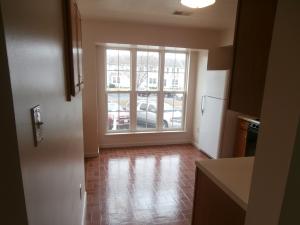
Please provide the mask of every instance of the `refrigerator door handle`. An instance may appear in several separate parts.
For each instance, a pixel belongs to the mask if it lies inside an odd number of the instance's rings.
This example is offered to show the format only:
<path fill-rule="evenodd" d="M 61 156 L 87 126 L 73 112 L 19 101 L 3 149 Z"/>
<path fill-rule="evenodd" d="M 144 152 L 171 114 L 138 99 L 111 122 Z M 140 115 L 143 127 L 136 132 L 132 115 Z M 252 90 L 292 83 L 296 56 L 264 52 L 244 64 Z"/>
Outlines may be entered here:
<path fill-rule="evenodd" d="M 203 95 L 201 101 L 201 110 L 202 116 L 204 112 L 205 98 L 207 96 Z"/>

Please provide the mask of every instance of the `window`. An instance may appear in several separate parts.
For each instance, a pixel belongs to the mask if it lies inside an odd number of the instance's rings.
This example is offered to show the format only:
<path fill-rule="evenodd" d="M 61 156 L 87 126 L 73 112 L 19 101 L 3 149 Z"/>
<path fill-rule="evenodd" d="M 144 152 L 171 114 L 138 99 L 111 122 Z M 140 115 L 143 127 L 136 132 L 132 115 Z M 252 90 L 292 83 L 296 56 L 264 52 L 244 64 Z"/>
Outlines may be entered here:
<path fill-rule="evenodd" d="M 178 86 L 178 80 L 177 79 L 173 79 L 172 82 L 172 86 L 173 88 L 177 88 Z"/>
<path fill-rule="evenodd" d="M 142 93 L 138 92 L 137 95 L 137 130 L 152 129 L 158 128 L 157 127 L 157 93 L 152 93 L 150 92 L 146 93 Z"/>
<path fill-rule="evenodd" d="M 107 132 L 114 132 L 129 131 L 137 132 L 151 130 L 157 131 L 168 130 L 182 130 L 184 127 L 184 122 L 186 91 L 186 80 L 187 82 L 186 70 L 187 52 L 171 52 L 160 50 L 126 49 L 112 49 L 108 48 L 106 51 L 106 83 L 107 115 Z"/>
<path fill-rule="evenodd" d="M 108 49 L 106 52 L 106 56 L 107 80 L 106 78 L 107 86 L 107 91 L 129 91 L 131 86 L 130 72 L 131 70 L 131 62 L 130 51 L 126 50 L 120 50 Z"/>
<path fill-rule="evenodd" d="M 186 53 L 165 53 L 165 71 L 164 76 L 166 80 L 163 90 L 164 90 L 164 99 L 163 126 L 166 128 L 181 128 L 183 125 L 183 117 L 184 109 L 185 93 L 186 71 Z"/>
<path fill-rule="evenodd" d="M 149 51 L 143 51 L 137 50 L 136 54 L 137 58 L 136 62 L 137 74 L 136 85 L 137 107 L 136 130 L 153 129 L 157 129 L 157 99 L 159 88 L 157 81 L 159 76 L 159 63 L 160 57 L 159 52 Z M 141 111 L 140 105 L 145 106 L 147 110 Z"/>
<path fill-rule="evenodd" d="M 106 88 L 107 110 L 107 130 L 110 131 L 117 130 L 117 131 L 130 129 L 130 100 L 131 78 L 130 74 L 131 72 L 131 52 L 128 50 L 122 50 L 106 49 Z"/>
<path fill-rule="evenodd" d="M 137 72 L 136 87 L 137 91 L 158 91 L 158 84 L 154 80 L 158 80 L 159 74 L 159 52 L 139 51 L 137 51 L 137 59 L 136 66 Z"/>
<path fill-rule="evenodd" d="M 157 85 L 157 79 L 155 78 L 149 78 L 149 79 L 148 83 L 149 81 L 149 85 Z"/>

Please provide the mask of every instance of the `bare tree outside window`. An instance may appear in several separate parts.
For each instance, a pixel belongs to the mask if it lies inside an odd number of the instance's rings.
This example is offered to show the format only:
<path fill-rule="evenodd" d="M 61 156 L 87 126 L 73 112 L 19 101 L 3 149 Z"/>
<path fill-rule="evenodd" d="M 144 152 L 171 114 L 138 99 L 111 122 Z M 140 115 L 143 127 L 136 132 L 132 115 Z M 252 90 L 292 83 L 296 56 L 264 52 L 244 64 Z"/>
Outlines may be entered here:
<path fill-rule="evenodd" d="M 159 72 L 159 52 L 142 51 L 138 51 L 137 54 L 137 70 L 136 87 L 138 91 L 149 91 L 153 90 L 154 91 L 158 90 L 158 83 L 154 83 L 154 82 L 150 83 L 149 81 L 154 79 L 158 80 Z"/>

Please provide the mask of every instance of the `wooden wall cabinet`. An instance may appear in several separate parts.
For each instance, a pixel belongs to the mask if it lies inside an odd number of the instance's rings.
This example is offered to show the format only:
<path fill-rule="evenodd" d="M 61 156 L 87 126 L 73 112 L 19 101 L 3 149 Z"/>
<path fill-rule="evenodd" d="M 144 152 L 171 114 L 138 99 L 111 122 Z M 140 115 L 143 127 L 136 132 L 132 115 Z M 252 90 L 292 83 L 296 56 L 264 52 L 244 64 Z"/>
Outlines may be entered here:
<path fill-rule="evenodd" d="M 233 50 L 233 46 L 231 45 L 229 46 L 224 46 L 216 48 L 210 49 L 209 48 L 207 65 L 207 70 L 230 70 L 232 67 Z"/>
<path fill-rule="evenodd" d="M 249 122 L 241 119 L 240 119 L 238 119 L 238 124 L 236 134 L 236 139 L 234 153 L 234 157 L 242 157 L 246 156 L 247 137 Z"/>
<path fill-rule="evenodd" d="M 253 116 L 258 117 L 260 116 L 267 69 L 269 52 L 272 38 L 273 25 L 277 4 L 277 0 L 239 0 L 234 43 L 233 63 L 231 83 L 229 104 L 229 108 L 234 111 Z"/>
<path fill-rule="evenodd" d="M 67 97 L 70 101 L 71 95 L 75 96 L 80 92 L 83 87 L 83 80 L 82 57 L 82 35 L 81 20 L 81 16 L 77 4 L 75 0 L 64 0 L 64 17 L 65 25 L 64 23 L 65 33 L 65 44 L 66 50 L 65 48 L 66 54 L 65 52 L 66 60 L 66 74 L 68 86 Z"/>
<path fill-rule="evenodd" d="M 194 204 L 192 220 L 192 225 L 222 225 L 220 224 L 229 225 L 244 225 L 246 212 L 237 204 L 222 190 L 209 178 L 197 167 L 196 173 L 196 177 L 194 199 Z"/>

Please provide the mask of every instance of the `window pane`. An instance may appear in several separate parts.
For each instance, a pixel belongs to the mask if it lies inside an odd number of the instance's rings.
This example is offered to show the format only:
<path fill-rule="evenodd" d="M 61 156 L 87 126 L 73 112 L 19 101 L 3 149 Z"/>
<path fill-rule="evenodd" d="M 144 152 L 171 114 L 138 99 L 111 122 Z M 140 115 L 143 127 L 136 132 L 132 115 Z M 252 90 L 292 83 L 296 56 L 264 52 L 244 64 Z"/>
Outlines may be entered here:
<path fill-rule="evenodd" d="M 157 91 L 158 89 L 159 80 L 158 76 L 158 72 L 137 72 L 137 82 L 136 80 L 137 86 L 137 90 L 140 91 Z"/>
<path fill-rule="evenodd" d="M 137 129 L 143 129 L 152 128 L 152 129 L 157 127 L 157 94 L 155 93 L 138 93 L 137 96 Z"/>
<path fill-rule="evenodd" d="M 120 71 L 119 72 L 119 91 L 126 91 L 130 90 L 130 85 L 131 87 L 130 82 L 131 82 L 130 79 L 130 72 Z"/>
<path fill-rule="evenodd" d="M 172 71 L 175 65 L 176 58 L 175 60 L 176 53 L 165 53 L 165 72 L 175 72 L 173 71 Z"/>
<path fill-rule="evenodd" d="M 128 50 L 119 50 L 119 70 L 128 71 L 130 71 L 130 51 Z"/>
<path fill-rule="evenodd" d="M 115 117 L 118 117 L 118 111 L 119 107 L 118 102 L 118 94 L 108 94 L 107 105 L 108 115 L 107 122 L 107 126 L 108 130 L 115 130 L 115 124 L 114 126 Z"/>
<path fill-rule="evenodd" d="M 109 93 L 108 96 L 108 102 L 107 100 L 108 105 L 107 110 L 108 108 L 108 112 L 114 112 L 119 111 L 118 100 L 118 94 L 116 93 Z"/>
<path fill-rule="evenodd" d="M 131 86 L 131 79 L 130 72 L 131 64 L 130 51 L 128 50 L 119 50 L 107 49 L 106 52 L 106 62 L 107 66 L 106 77 L 106 87 L 108 91 L 126 91 L 130 90 Z"/>
<path fill-rule="evenodd" d="M 157 52 L 148 52 L 148 71 L 156 71 L 156 73 L 159 69 L 159 53 Z"/>
<path fill-rule="evenodd" d="M 129 129 L 130 119 L 130 112 L 126 112 L 120 111 L 119 114 L 119 116 L 116 121 L 116 130 L 127 130 Z"/>
<path fill-rule="evenodd" d="M 147 52 L 143 51 L 137 51 L 137 71 L 147 71 Z"/>
<path fill-rule="evenodd" d="M 108 93 L 107 96 L 107 108 L 108 112 L 107 127 L 109 131 L 125 130 L 129 129 L 130 121 L 130 97 L 129 93 Z"/>
<path fill-rule="evenodd" d="M 175 73 L 174 76 L 172 83 L 172 90 L 177 91 L 182 91 L 184 90 L 185 80 L 185 74 L 183 73 Z"/>
<path fill-rule="evenodd" d="M 177 128 L 182 128 L 183 122 L 182 118 L 183 114 L 183 107 L 184 95 L 181 93 L 166 93 L 164 97 L 164 106 L 163 125 L 164 129 Z"/>
<path fill-rule="evenodd" d="M 183 73 L 185 72 L 186 62 L 186 54 L 184 53 L 176 53 L 175 70 L 175 72 L 178 73 Z"/>
<path fill-rule="evenodd" d="M 118 68 L 118 50 L 107 49 L 106 51 L 107 63 L 106 61 L 107 66 L 107 70 L 116 70 L 117 72 Z"/>
<path fill-rule="evenodd" d="M 158 90 L 158 72 L 148 72 L 148 90 Z"/>
<path fill-rule="evenodd" d="M 159 54 L 158 52 L 138 51 L 137 52 L 137 73 L 136 86 L 138 91 L 141 91 L 158 90 L 158 86 L 159 82 L 158 83 L 159 58 Z"/>
<path fill-rule="evenodd" d="M 167 91 L 172 91 L 173 89 L 173 83 L 174 77 L 174 73 L 165 73 L 164 76 L 164 90 Z"/>
<path fill-rule="evenodd" d="M 137 72 L 136 82 L 137 84 L 137 90 L 140 91 L 146 91 L 148 89 L 148 85 L 147 80 L 148 82 L 147 78 L 148 80 L 148 73 L 146 72 Z"/>
<path fill-rule="evenodd" d="M 107 89 L 112 90 L 110 91 L 115 91 L 119 89 L 119 80 L 120 82 L 118 71 L 107 71 Z"/>
<path fill-rule="evenodd" d="M 164 90 L 167 91 L 184 91 L 185 87 L 185 78 L 186 58 L 186 54 L 184 53 L 165 53 L 165 58 L 164 79 Z"/>
<path fill-rule="evenodd" d="M 125 111 L 129 112 L 130 110 L 130 100 L 129 93 L 120 93 L 119 96 L 119 110 L 121 111 Z"/>

